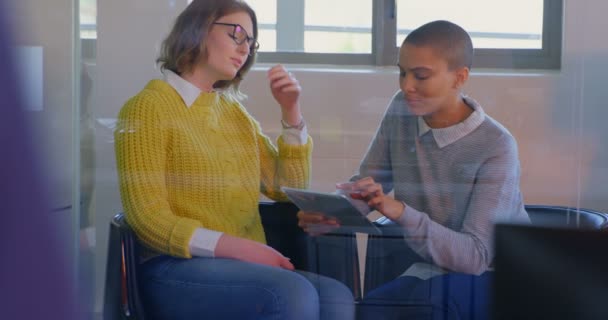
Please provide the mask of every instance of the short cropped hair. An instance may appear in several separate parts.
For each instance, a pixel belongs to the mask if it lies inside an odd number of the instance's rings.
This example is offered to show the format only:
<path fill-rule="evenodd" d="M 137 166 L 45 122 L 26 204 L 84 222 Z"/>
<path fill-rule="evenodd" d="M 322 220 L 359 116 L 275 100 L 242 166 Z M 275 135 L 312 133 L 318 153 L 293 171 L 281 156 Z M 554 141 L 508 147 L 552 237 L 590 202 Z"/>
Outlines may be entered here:
<path fill-rule="evenodd" d="M 407 43 L 416 46 L 432 47 L 436 52 L 447 60 L 449 69 L 452 70 L 463 67 L 471 68 L 474 52 L 472 41 L 468 33 L 461 27 L 451 22 L 443 20 L 432 21 L 419 27 L 408 34 L 403 43 Z"/>
<path fill-rule="evenodd" d="M 206 58 L 206 41 L 212 24 L 220 18 L 226 15 L 237 12 L 245 12 L 250 16 L 253 26 L 253 38 L 257 40 L 258 34 L 257 17 L 252 8 L 242 0 L 193 0 L 177 18 L 169 34 L 162 43 L 160 54 L 156 61 L 160 66 L 161 70 L 170 70 L 179 75 L 191 71 L 200 60 Z M 254 64 L 256 52 L 255 47 L 250 47 L 250 55 L 232 80 L 219 81 L 214 84 L 215 89 L 232 89 L 236 95 L 240 95 L 238 88 L 244 76 Z"/>

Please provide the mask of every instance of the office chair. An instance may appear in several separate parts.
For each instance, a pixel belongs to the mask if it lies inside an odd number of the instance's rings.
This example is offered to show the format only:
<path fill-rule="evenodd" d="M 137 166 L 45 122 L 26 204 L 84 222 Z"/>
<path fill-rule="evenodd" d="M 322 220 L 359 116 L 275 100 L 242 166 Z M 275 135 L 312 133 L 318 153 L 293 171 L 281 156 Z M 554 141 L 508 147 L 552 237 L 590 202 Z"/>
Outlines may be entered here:
<path fill-rule="evenodd" d="M 381 217 L 374 222 L 383 230 L 383 236 L 370 236 L 368 242 L 368 258 L 366 262 L 366 269 L 379 271 L 366 273 L 365 278 L 365 290 L 368 291 L 399 276 L 417 257 L 407 246 L 403 240 L 403 234 L 402 229 L 386 217 Z M 538 226 L 588 229 L 608 229 L 608 214 L 594 210 L 562 206 L 542 205 L 525 205 L 525 209 L 529 214 L 532 225 Z M 381 254 L 383 258 L 374 258 L 374 256 Z"/>
<path fill-rule="evenodd" d="M 142 302 L 138 285 L 137 270 L 138 246 L 134 232 L 128 225 L 123 214 L 120 213 L 114 216 L 110 224 L 110 231 L 106 275 L 106 283 L 103 316 L 103 320 L 128 320 L 132 319 L 145 320 L 145 307 Z M 268 245 L 290 258 L 295 268 L 302 270 L 310 270 L 310 255 L 307 250 L 309 238 L 297 224 L 297 207 L 290 203 L 268 202 L 259 202 L 259 209 Z"/>
<path fill-rule="evenodd" d="M 366 273 L 364 279 L 365 292 L 368 292 L 398 277 L 414 262 L 422 261 L 422 259 L 408 247 L 403 239 L 403 233 L 401 227 L 384 217 L 382 217 L 374 222 L 383 230 L 383 236 L 369 236 L 366 262 Z M 538 226 L 600 230 L 608 230 L 608 214 L 594 210 L 560 206 L 542 205 L 524 205 L 530 217 L 532 225 Z M 422 313 L 423 305 L 409 306 L 395 306 L 404 309 L 404 315 Z M 357 308 L 365 307 L 361 305 Z"/>

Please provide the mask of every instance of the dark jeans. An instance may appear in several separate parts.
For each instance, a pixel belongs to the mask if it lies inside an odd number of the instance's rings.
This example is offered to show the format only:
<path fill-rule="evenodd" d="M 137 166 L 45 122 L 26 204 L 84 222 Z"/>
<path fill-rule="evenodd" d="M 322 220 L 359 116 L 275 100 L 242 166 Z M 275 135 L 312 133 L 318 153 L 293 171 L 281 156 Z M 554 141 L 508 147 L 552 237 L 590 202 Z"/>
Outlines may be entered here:
<path fill-rule="evenodd" d="M 358 307 L 357 319 L 392 319 L 465 320 L 473 319 L 477 320 L 490 319 L 491 286 L 493 279 L 493 272 L 486 272 L 479 276 L 459 273 L 452 273 L 423 280 L 416 277 L 400 277 L 385 284 L 368 293 Z"/>

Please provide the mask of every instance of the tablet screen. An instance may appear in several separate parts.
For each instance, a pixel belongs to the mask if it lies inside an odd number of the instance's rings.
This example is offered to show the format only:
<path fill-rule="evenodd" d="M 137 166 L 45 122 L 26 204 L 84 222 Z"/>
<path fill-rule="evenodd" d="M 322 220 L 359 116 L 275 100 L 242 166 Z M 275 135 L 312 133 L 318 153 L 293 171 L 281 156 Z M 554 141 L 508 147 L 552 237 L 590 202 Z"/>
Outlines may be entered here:
<path fill-rule="evenodd" d="M 332 193 L 317 192 L 309 190 L 282 187 L 283 192 L 285 192 L 288 197 L 299 209 L 304 211 L 319 212 L 335 218 L 339 221 L 341 227 L 331 233 L 347 233 L 358 232 L 372 234 L 380 234 L 380 230 L 370 221 L 367 219 L 366 215 L 359 210 L 352 202 L 353 200 L 342 194 Z"/>

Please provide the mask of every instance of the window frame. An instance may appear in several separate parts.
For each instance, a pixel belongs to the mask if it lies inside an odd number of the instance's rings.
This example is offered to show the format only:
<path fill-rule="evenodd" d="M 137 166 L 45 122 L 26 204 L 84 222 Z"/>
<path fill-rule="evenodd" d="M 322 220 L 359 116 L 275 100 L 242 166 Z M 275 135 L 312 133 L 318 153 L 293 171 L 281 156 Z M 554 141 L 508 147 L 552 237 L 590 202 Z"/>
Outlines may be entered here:
<path fill-rule="evenodd" d="M 321 53 L 291 52 L 282 51 L 274 52 L 258 52 L 257 61 L 264 63 L 282 63 L 332 65 L 364 65 L 381 66 L 394 65 L 398 57 L 398 47 L 393 45 L 397 35 L 396 7 L 396 0 L 372 0 L 372 52 L 367 54 Z M 543 22 L 542 49 L 476 49 L 473 68 L 518 69 L 561 69 L 563 14 L 563 0 L 543 0 Z M 304 28 L 304 0 L 277 0 L 277 47 L 282 47 L 282 41 L 291 41 L 290 48 L 303 48 Z M 278 30 L 297 30 L 302 37 L 282 37 Z M 293 12 L 301 12 L 300 16 L 293 18 Z M 294 23 L 295 19 L 300 23 Z"/>
<path fill-rule="evenodd" d="M 263 63 L 276 63 L 329 65 L 382 66 L 392 66 L 397 62 L 398 54 L 398 46 L 393 46 L 397 34 L 396 7 L 396 0 L 372 0 L 372 52 L 363 54 L 289 52 L 284 51 L 274 52 L 258 52 L 257 61 Z M 473 68 L 508 69 L 520 69 L 557 70 L 561 69 L 562 59 L 563 18 L 564 0 L 543 0 L 543 22 L 542 49 L 475 49 Z M 303 48 L 304 38 L 304 0 L 277 0 L 277 22 L 275 26 L 277 33 L 277 47 Z M 95 48 L 96 39 L 81 39 L 85 48 Z M 287 30 L 300 36 L 287 36 L 277 30 Z M 297 17 L 298 23 L 294 23 L 293 11 L 302 13 Z M 80 25 L 86 29 L 95 29 L 95 25 Z M 268 25 L 260 24 L 260 28 L 268 28 Z M 84 55 L 90 51 L 85 49 Z"/>

